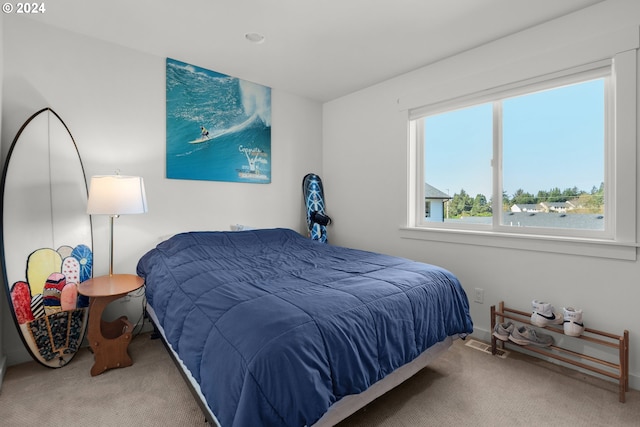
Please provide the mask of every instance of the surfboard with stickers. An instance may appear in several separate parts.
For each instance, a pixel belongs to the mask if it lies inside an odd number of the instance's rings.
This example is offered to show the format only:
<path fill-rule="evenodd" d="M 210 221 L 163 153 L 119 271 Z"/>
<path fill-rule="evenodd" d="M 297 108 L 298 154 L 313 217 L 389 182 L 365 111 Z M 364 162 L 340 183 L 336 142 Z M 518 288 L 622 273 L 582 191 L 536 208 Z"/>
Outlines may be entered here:
<path fill-rule="evenodd" d="M 332 221 L 330 217 L 325 213 L 325 205 L 323 185 L 320 177 L 312 172 L 304 176 L 302 186 L 306 210 L 306 219 L 309 237 L 313 240 L 319 241 L 323 243 L 327 243 L 327 227 Z"/>
<path fill-rule="evenodd" d="M 78 294 L 77 285 L 91 277 L 93 264 L 91 220 L 86 212 L 87 188 L 84 171 L 77 147 L 69 130 L 58 114 L 49 108 L 44 108 L 27 119 L 18 132 L 9 150 L 2 175 L 2 204 L 1 258 L 8 302 L 19 333 L 27 350 L 35 360 L 47 367 L 58 368 L 67 365 L 81 346 L 87 323 L 88 299 Z"/>

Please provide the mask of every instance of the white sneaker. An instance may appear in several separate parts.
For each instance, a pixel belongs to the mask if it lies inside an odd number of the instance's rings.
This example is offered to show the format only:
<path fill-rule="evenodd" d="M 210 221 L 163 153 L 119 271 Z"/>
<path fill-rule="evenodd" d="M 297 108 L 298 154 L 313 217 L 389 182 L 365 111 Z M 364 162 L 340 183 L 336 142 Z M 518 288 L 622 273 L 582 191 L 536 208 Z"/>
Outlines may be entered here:
<path fill-rule="evenodd" d="M 584 325 L 582 322 L 582 310 L 579 310 L 572 307 L 563 308 L 564 318 L 564 324 L 563 322 L 564 332 L 566 335 L 576 337 L 581 335 L 584 331 Z"/>
<path fill-rule="evenodd" d="M 556 324 L 558 325 L 563 324 L 563 318 L 561 314 L 555 311 L 555 309 L 550 303 L 542 302 L 533 299 L 532 304 L 533 312 L 531 316 L 531 323 L 537 326 L 543 327 L 552 324 Z"/>

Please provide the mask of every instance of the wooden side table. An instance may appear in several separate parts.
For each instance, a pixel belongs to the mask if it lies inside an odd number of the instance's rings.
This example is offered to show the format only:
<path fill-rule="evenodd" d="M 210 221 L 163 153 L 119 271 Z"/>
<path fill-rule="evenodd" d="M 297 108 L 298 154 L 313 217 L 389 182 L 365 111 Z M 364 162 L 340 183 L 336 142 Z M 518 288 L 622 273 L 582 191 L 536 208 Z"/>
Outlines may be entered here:
<path fill-rule="evenodd" d="M 78 285 L 78 293 L 90 297 L 89 310 L 89 320 L 87 336 L 95 358 L 94 364 L 91 370 L 91 375 L 96 376 L 111 368 L 127 367 L 133 364 L 127 350 L 132 337 L 133 324 L 124 316 L 110 322 L 102 320 L 103 311 L 109 303 L 124 296 L 129 293 L 140 288 L 144 283 L 143 278 L 129 274 L 116 274 L 109 276 L 101 276 L 83 282 Z"/>

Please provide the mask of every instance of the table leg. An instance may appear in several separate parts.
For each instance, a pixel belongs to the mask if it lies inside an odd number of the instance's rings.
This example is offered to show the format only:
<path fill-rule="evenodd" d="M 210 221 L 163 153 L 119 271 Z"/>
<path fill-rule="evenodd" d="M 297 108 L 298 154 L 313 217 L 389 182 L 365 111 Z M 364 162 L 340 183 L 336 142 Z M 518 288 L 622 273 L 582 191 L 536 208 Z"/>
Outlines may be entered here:
<path fill-rule="evenodd" d="M 107 305 L 123 295 L 118 296 L 91 297 L 90 301 L 89 310 L 88 340 L 93 351 L 95 360 L 91 372 L 92 377 L 98 375 L 109 369 L 130 366 L 134 363 L 128 353 L 127 349 L 132 337 L 133 324 L 129 321 L 125 315 L 111 322 L 107 322 L 102 319 L 103 312 Z"/>

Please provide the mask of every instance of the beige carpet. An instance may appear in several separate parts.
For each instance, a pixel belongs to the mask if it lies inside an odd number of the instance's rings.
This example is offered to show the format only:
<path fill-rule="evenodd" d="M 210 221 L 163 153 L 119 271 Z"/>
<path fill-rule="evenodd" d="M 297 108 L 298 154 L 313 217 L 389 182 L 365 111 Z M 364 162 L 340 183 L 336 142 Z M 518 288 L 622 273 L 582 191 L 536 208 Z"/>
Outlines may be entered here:
<path fill-rule="evenodd" d="M 512 352 L 509 358 L 501 359 L 464 346 L 464 342 L 458 340 L 452 348 L 433 364 L 397 388 L 343 422 L 339 426 L 395 427 L 440 426 L 640 426 L 640 391 L 629 391 L 626 404 L 619 403 L 616 384 L 598 380 L 539 360 Z M 134 338 L 129 349 L 135 365 L 127 368 L 112 370 L 93 378 L 89 373 L 94 356 L 84 348 L 66 368 L 49 369 L 32 362 L 8 368 L 0 394 L 0 425 L 14 427 L 43 425 L 52 427 L 99 426 L 204 426 L 204 418 L 198 406 L 160 341 L 150 339 L 147 333 Z"/>

